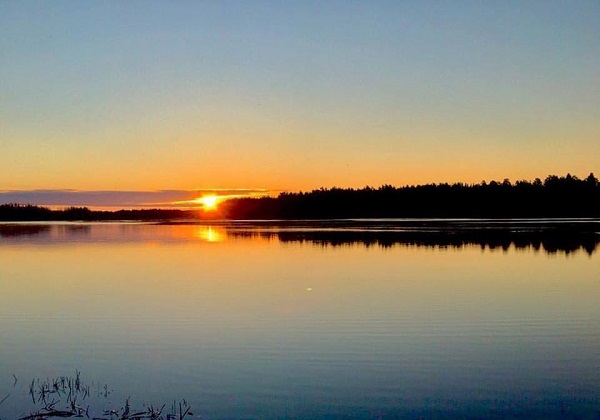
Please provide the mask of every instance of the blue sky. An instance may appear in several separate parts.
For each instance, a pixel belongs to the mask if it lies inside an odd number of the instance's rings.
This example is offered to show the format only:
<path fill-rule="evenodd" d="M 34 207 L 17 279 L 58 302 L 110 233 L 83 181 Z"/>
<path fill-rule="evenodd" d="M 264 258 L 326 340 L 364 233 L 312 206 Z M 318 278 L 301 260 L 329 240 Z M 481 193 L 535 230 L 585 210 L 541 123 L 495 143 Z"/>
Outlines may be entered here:
<path fill-rule="evenodd" d="M 600 148 L 600 1 L 504 1 L 500 2 L 384 1 L 202 1 L 130 1 L 126 2 L 6 1 L 0 3 L 0 150 L 0 190 L 64 189 L 130 191 L 257 188 L 274 190 L 452 181 L 477 182 L 484 179 L 527 178 L 570 172 L 583 177 L 596 169 Z"/>

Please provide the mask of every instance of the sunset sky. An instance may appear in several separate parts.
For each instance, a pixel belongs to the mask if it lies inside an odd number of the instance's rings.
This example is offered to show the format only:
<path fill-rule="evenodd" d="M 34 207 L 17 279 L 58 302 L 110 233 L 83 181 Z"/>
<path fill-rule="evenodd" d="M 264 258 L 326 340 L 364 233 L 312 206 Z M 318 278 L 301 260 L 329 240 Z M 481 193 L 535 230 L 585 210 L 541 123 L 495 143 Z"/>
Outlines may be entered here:
<path fill-rule="evenodd" d="M 107 192 L 121 194 L 121 201 L 137 202 L 136 191 L 157 194 L 178 191 L 181 195 L 219 188 L 229 193 L 312 189 L 320 187 L 354 187 L 500 179 L 529 179 L 570 172 L 581 177 L 600 172 L 600 1 L 185 1 L 50 1 L 4 0 L 0 4 L 0 203 L 27 193 L 32 203 L 43 194 Z"/>

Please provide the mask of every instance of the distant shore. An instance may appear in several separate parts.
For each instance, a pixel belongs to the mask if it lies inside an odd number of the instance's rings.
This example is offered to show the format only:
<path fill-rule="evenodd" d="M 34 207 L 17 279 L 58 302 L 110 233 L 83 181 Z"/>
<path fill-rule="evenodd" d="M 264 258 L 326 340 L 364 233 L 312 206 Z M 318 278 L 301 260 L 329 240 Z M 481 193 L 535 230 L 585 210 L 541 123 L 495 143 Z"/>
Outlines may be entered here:
<path fill-rule="evenodd" d="M 569 174 L 562 177 L 551 175 L 542 180 L 538 178 L 533 181 L 520 180 L 513 183 L 509 180 L 484 182 L 470 185 L 460 183 L 450 184 L 433 184 L 398 187 L 384 185 L 377 188 L 367 187 L 361 189 L 345 188 L 318 189 L 308 192 L 282 193 L 275 197 L 253 197 L 235 198 L 224 201 L 214 208 L 182 209 L 148 209 L 111 211 L 90 209 L 86 207 L 72 207 L 56 210 L 37 205 L 16 203 L 0 205 L 0 221 L 98 221 L 121 220 L 159 221 L 174 220 L 279 220 L 302 219 L 312 220 L 329 219 L 380 219 L 384 218 L 501 219 L 527 218 L 532 219 L 557 218 L 600 218 L 600 182 L 592 173 L 583 180 Z"/>

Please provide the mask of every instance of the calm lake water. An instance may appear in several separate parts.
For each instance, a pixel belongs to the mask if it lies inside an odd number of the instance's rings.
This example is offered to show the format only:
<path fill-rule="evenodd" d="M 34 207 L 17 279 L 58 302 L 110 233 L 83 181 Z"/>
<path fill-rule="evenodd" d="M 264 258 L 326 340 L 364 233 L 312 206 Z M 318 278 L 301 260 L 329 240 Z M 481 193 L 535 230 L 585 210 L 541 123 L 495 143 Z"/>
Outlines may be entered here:
<path fill-rule="evenodd" d="M 184 397 L 204 419 L 237 418 L 507 418 L 599 418 L 600 412 L 600 262 L 594 238 L 561 246 L 527 237 L 524 241 L 450 240 L 435 235 L 422 240 L 412 234 L 408 240 L 389 236 L 389 224 L 340 226 L 336 225 L 217 225 L 81 224 L 0 224 L 0 401 L 0 419 L 14 419 L 33 411 L 29 387 L 32 379 L 71 375 L 78 369 L 97 392 L 90 404 L 101 408 L 120 407 L 129 395 L 133 406 L 168 403 Z M 111 393 L 100 396 L 103 384 Z"/>

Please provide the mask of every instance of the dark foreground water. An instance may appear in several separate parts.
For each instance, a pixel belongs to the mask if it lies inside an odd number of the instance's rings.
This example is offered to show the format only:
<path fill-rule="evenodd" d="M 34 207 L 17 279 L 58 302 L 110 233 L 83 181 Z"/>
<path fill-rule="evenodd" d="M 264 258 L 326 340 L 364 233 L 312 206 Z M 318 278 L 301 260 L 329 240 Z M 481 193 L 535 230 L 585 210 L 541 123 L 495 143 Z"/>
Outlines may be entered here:
<path fill-rule="evenodd" d="M 396 224 L 389 222 L 204 225 L 93 224 L 0 224 L 0 401 L 0 420 L 14 419 L 40 408 L 28 393 L 32 380 L 74 374 L 77 368 L 92 391 L 83 403 L 98 411 L 121 407 L 128 396 L 133 406 L 160 405 L 185 398 L 195 413 L 206 419 L 231 418 L 598 418 L 600 414 L 600 267 L 594 221 L 587 222 L 584 235 L 541 231 L 533 223 L 468 225 L 468 229 L 432 223 Z"/>

